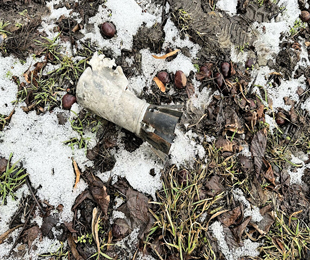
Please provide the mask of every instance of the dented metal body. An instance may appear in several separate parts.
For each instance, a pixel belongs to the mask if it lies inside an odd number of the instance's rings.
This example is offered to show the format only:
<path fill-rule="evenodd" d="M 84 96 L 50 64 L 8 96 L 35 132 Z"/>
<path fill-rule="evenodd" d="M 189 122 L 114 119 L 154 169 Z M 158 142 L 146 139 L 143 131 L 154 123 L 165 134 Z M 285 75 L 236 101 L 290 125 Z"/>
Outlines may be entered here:
<path fill-rule="evenodd" d="M 169 107 L 149 105 L 147 102 L 136 97 L 133 93 L 126 89 L 128 85 L 128 81 L 123 72 L 121 67 L 115 65 L 114 60 L 106 58 L 102 55 L 95 54 L 89 63 L 91 67 L 87 68 L 81 76 L 77 85 L 76 94 L 78 103 L 102 117 L 134 133 L 151 144 L 156 149 L 168 154 L 174 138 L 174 133 L 175 127 L 182 113 L 176 109 Z"/>

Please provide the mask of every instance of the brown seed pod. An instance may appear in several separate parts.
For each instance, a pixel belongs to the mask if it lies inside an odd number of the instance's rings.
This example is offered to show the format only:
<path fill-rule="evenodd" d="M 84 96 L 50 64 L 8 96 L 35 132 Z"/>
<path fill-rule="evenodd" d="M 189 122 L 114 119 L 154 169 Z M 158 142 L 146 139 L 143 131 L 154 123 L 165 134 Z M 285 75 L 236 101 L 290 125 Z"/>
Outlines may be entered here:
<path fill-rule="evenodd" d="M 300 19 L 304 22 L 308 22 L 310 19 L 310 13 L 307 11 L 302 11 L 300 15 Z"/>
<path fill-rule="evenodd" d="M 224 80 L 222 74 L 220 73 L 216 73 L 215 76 L 215 80 L 219 88 L 221 88 L 223 85 Z"/>
<path fill-rule="evenodd" d="M 108 38 L 110 38 L 114 37 L 115 33 L 116 33 L 116 29 L 113 23 L 109 22 L 104 22 L 100 27 L 100 31 L 102 35 Z"/>
<path fill-rule="evenodd" d="M 169 74 L 165 71 L 161 71 L 157 73 L 157 76 L 160 81 L 164 84 L 166 84 L 170 82 Z"/>
<path fill-rule="evenodd" d="M 62 99 L 62 105 L 63 109 L 68 110 L 70 110 L 72 106 L 76 101 L 76 97 L 72 95 L 67 93 L 67 94 L 64 95 Z"/>
<path fill-rule="evenodd" d="M 221 66 L 221 70 L 224 77 L 227 78 L 229 76 L 230 68 L 230 64 L 227 62 L 223 62 Z"/>
<path fill-rule="evenodd" d="M 285 116 L 282 112 L 278 112 L 276 116 L 276 122 L 278 125 L 282 125 L 285 124 Z"/>
<path fill-rule="evenodd" d="M 212 77 L 212 73 L 211 69 L 207 66 L 201 66 L 200 68 L 200 72 L 204 74 L 206 78 L 210 78 Z"/>
<path fill-rule="evenodd" d="M 174 82 L 176 88 L 181 89 L 185 88 L 187 81 L 187 79 L 184 73 L 182 72 L 184 71 L 179 70 L 177 72 L 176 70 Z"/>

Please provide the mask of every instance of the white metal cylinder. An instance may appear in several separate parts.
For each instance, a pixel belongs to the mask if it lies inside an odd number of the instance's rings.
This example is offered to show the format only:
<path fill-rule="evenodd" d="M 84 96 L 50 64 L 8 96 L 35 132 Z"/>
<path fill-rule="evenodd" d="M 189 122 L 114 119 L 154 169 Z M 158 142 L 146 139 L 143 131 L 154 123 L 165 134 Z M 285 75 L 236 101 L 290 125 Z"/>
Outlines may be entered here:
<path fill-rule="evenodd" d="M 95 54 L 89 63 L 91 66 L 84 71 L 77 84 L 76 93 L 78 103 L 84 107 L 91 110 L 96 114 L 140 136 L 141 122 L 146 110 L 149 105 L 145 101 L 138 98 L 132 93 L 126 89 L 128 82 L 120 66 L 116 66 L 114 60 L 106 58 L 102 55 Z"/>

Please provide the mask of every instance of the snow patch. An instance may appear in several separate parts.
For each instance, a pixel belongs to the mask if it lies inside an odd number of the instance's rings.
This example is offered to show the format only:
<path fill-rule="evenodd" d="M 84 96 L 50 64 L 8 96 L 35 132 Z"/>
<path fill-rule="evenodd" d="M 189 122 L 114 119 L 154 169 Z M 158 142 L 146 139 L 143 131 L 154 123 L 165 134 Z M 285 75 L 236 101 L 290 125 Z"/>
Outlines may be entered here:
<path fill-rule="evenodd" d="M 150 145 L 144 142 L 140 147 L 131 153 L 127 151 L 122 147 L 114 154 L 116 161 L 114 168 L 110 171 L 102 173 L 98 175 L 102 180 L 106 180 L 108 176 L 113 178 L 114 181 L 117 181 L 117 176 L 121 177 L 125 177 L 133 188 L 137 190 L 151 195 L 155 200 L 155 195 L 156 191 L 162 187 L 160 177 L 160 169 L 162 168 L 162 164 L 160 160 L 152 151 Z M 154 169 L 155 176 L 150 175 L 151 169 Z"/>
<path fill-rule="evenodd" d="M 202 159 L 204 158 L 206 154 L 205 150 L 202 145 L 198 144 L 193 138 L 197 137 L 191 130 L 185 133 L 185 134 L 177 127 L 175 132 L 176 136 L 176 137 L 173 144 L 172 144 L 170 152 L 171 158 L 171 162 L 172 164 L 181 165 L 187 164 L 191 167 L 195 163 L 196 155 L 200 158 L 198 159 Z"/>
<path fill-rule="evenodd" d="M 130 0 L 124 0 L 120 1 L 108 0 L 105 4 L 105 6 L 99 6 L 98 13 L 93 17 L 89 18 L 89 23 L 94 25 L 93 29 L 88 29 L 86 28 L 81 30 L 82 33 L 86 35 L 84 39 L 91 39 L 92 42 L 94 42 L 101 48 L 107 47 L 112 49 L 113 52 L 117 55 L 121 55 L 121 49 L 126 49 L 131 50 L 133 41 L 133 37 L 137 32 L 140 26 L 145 23 L 147 27 L 152 26 L 155 22 L 159 22 L 159 18 L 155 16 L 148 13 L 144 13 L 140 6 L 134 1 Z M 113 22 L 116 28 L 117 32 L 116 36 L 111 39 L 105 39 L 101 36 L 99 26 L 106 21 Z"/>
<path fill-rule="evenodd" d="M 255 206 L 252 207 L 249 201 L 247 201 L 241 189 L 237 188 L 238 189 L 233 190 L 233 195 L 235 200 L 242 202 L 243 204 L 246 208 L 244 211 L 244 217 L 246 217 L 251 216 L 252 218 L 251 220 L 255 222 L 260 222 L 263 218 L 260 213 L 259 208 L 258 208 Z"/>
<path fill-rule="evenodd" d="M 259 243 L 255 243 L 248 239 L 247 239 L 243 241 L 244 245 L 241 247 L 230 250 L 225 238 L 225 235 L 224 230 L 222 225 L 219 221 L 215 221 L 209 228 L 219 243 L 218 244 L 222 252 L 225 256 L 227 260 L 237 260 L 241 257 L 244 256 L 251 257 L 255 257 L 259 255 L 259 253 L 257 249 L 260 245 Z"/>
<path fill-rule="evenodd" d="M 225 11 L 231 15 L 235 15 L 237 12 L 237 6 L 238 0 L 221 0 L 217 2 L 216 7 L 224 11 Z"/>
<path fill-rule="evenodd" d="M 77 195 L 88 186 L 81 180 L 76 189 L 72 190 L 75 180 L 75 175 L 72 165 L 72 152 L 71 148 L 63 143 L 73 137 L 78 137 L 76 132 L 73 131 L 69 122 L 64 125 L 59 125 L 56 114 L 58 109 L 54 109 L 54 113 L 42 115 L 36 115 L 35 110 L 26 114 L 21 108 L 17 108 L 8 127 L 4 131 L 0 133 L 0 155 L 8 158 L 11 152 L 13 152 L 12 161 L 22 160 L 23 166 L 26 170 L 32 183 L 36 188 L 41 185 L 43 187 L 37 191 L 41 200 L 46 199 L 48 202 L 56 207 L 60 204 L 65 205 L 61 215 L 63 221 L 70 221 L 73 215 L 71 208 Z M 87 161 L 85 154 L 81 155 L 76 149 L 77 155 L 75 159 L 81 168 L 85 167 L 84 161 Z"/>

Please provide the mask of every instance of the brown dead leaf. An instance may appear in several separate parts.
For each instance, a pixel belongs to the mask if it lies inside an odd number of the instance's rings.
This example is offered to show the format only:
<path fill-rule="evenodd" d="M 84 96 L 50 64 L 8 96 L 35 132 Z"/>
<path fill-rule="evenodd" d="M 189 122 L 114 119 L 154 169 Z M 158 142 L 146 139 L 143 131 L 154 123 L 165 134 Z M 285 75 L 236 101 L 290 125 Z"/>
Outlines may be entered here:
<path fill-rule="evenodd" d="M 118 240 L 120 240 L 126 236 L 132 231 L 128 224 L 126 220 L 121 218 L 118 218 L 114 220 L 114 224 L 112 226 L 112 233 L 114 238 Z"/>
<path fill-rule="evenodd" d="M 224 226 L 223 229 L 223 231 L 225 235 L 225 239 L 228 246 L 230 250 L 234 250 L 232 249 L 239 247 L 239 245 L 236 240 L 236 239 L 233 234 L 231 230 L 227 227 Z"/>
<path fill-rule="evenodd" d="M 76 248 L 76 245 L 73 239 L 71 234 L 69 234 L 68 237 L 68 244 L 71 250 L 72 254 L 76 260 L 84 260 L 82 256 L 81 256 Z"/>
<path fill-rule="evenodd" d="M 38 62 L 34 64 L 34 67 L 36 67 L 32 70 L 30 70 L 31 65 L 24 73 L 23 75 L 27 83 L 31 83 L 32 82 L 36 87 L 38 84 L 36 80 L 39 72 L 40 74 L 41 70 L 43 70 L 47 63 L 45 62 Z"/>
<path fill-rule="evenodd" d="M 74 168 L 76 175 L 76 179 L 74 187 L 74 189 L 76 188 L 78 183 L 79 183 L 81 174 L 79 168 L 78 170 L 78 166 L 74 159 L 72 159 Z"/>
<path fill-rule="evenodd" d="M 267 212 L 271 211 L 272 207 L 272 204 L 269 204 L 260 209 L 260 213 L 263 217 Z"/>
<path fill-rule="evenodd" d="M 0 174 L 1 174 L 6 171 L 7 163 L 8 165 L 8 160 L 7 160 L 4 158 L 0 158 Z"/>
<path fill-rule="evenodd" d="M 249 223 L 252 217 L 250 216 L 246 218 L 243 223 L 236 227 L 232 229 L 232 232 L 237 240 L 238 244 L 241 245 L 242 245 L 242 235 L 244 231 Z"/>
<path fill-rule="evenodd" d="M 260 106 L 259 104 L 257 111 L 257 115 L 258 119 L 262 118 L 264 114 L 264 106 L 262 103 Z"/>
<path fill-rule="evenodd" d="M 69 222 L 64 222 L 64 223 L 68 230 L 72 233 L 76 233 L 79 231 L 76 231 L 73 227 L 73 222 L 71 221 Z"/>
<path fill-rule="evenodd" d="M 180 49 L 177 49 L 173 51 L 161 56 L 151 55 L 156 59 L 165 59 L 176 54 L 176 53 L 180 51 Z"/>
<path fill-rule="evenodd" d="M 153 79 L 156 84 L 161 91 L 161 92 L 165 92 L 166 89 L 164 84 L 162 83 L 163 82 L 158 79 L 160 78 L 154 77 Z"/>
<path fill-rule="evenodd" d="M 267 200 L 267 196 L 264 192 L 262 188 L 260 183 L 258 182 L 257 178 L 253 178 L 253 180 L 251 184 L 251 189 L 250 193 L 251 195 L 248 199 L 251 204 L 259 206 L 265 204 Z"/>
<path fill-rule="evenodd" d="M 259 175 L 262 167 L 262 163 L 264 156 L 266 148 L 267 142 L 267 132 L 266 128 L 264 128 L 256 133 L 253 138 L 251 144 L 251 152 L 254 158 L 254 164 L 257 175 Z"/>
<path fill-rule="evenodd" d="M 107 190 L 104 184 L 101 180 L 101 179 L 96 176 L 93 175 L 89 173 L 87 174 L 86 175 L 87 179 L 89 182 L 89 186 L 91 194 L 100 208 L 104 214 L 106 216 L 107 216 L 109 204 L 110 202 L 110 197 L 107 192 Z"/>
<path fill-rule="evenodd" d="M 275 181 L 275 179 L 272 167 L 271 165 L 267 160 L 263 159 L 264 163 L 268 168 L 266 172 L 264 173 L 264 177 L 272 184 L 275 186 L 276 186 Z"/>
<path fill-rule="evenodd" d="M 215 175 L 211 177 L 210 180 L 205 183 L 206 193 L 208 195 L 213 197 L 214 196 L 215 196 L 223 191 L 224 191 L 224 187 L 221 183 L 221 180 L 219 176 Z"/>
<path fill-rule="evenodd" d="M 72 211 L 75 211 L 78 206 L 86 199 L 90 199 L 90 200 L 94 201 L 94 199 L 89 190 L 88 189 L 84 191 L 75 199 L 75 202 L 73 206 L 72 207 Z"/>
<path fill-rule="evenodd" d="M 226 227 L 228 227 L 239 222 L 240 222 L 240 218 L 242 221 L 243 213 L 242 205 L 239 206 L 234 208 L 234 209 L 227 212 L 218 217 L 218 220 Z"/>
<path fill-rule="evenodd" d="M 285 105 L 290 105 L 291 106 L 295 104 L 295 101 L 288 97 L 285 97 L 283 98 Z"/>
<path fill-rule="evenodd" d="M 274 219 L 272 218 L 271 214 L 267 212 L 264 216 L 263 214 L 263 218 L 257 225 L 253 224 L 251 225 L 262 235 L 264 235 L 268 233 L 270 228 L 273 224 L 274 223 Z"/>
<path fill-rule="evenodd" d="M 305 44 L 306 47 L 309 47 L 310 46 L 310 42 L 308 41 L 306 41 Z"/>
<path fill-rule="evenodd" d="M 195 94 L 195 89 L 192 83 L 187 83 L 186 86 L 186 91 L 188 98 L 189 98 Z"/>
<path fill-rule="evenodd" d="M 0 243 L 1 245 L 4 241 L 9 235 L 10 234 L 16 229 L 23 226 L 23 224 L 21 224 L 17 226 L 8 230 L 1 235 L 0 236 Z"/>
<path fill-rule="evenodd" d="M 298 122 L 298 114 L 296 112 L 294 107 L 292 106 L 289 112 L 291 122 L 295 124 Z"/>
<path fill-rule="evenodd" d="M 215 144 L 215 146 L 217 149 L 221 149 L 221 152 L 233 152 L 233 142 L 232 142 L 229 140 L 221 136 L 221 137 L 218 138 Z"/>
<path fill-rule="evenodd" d="M 94 208 L 93 210 L 92 217 L 92 234 L 97 246 L 98 256 L 100 255 L 100 244 L 98 230 L 99 232 L 98 225 L 99 227 L 100 214 L 97 209 L 98 208 Z"/>
<path fill-rule="evenodd" d="M 122 206 L 117 209 L 122 212 L 123 212 L 130 221 L 130 225 L 131 229 L 136 229 L 134 228 L 140 227 L 139 238 L 143 238 L 145 233 L 149 230 L 153 224 L 154 220 L 149 210 L 148 198 L 143 194 L 139 192 L 132 189 L 129 185 L 124 179 L 120 179 L 114 186 L 115 187 L 126 196 L 126 202 Z"/>
<path fill-rule="evenodd" d="M 25 237 L 24 240 L 27 240 L 25 242 L 27 241 L 29 249 L 30 249 L 33 242 L 39 235 L 40 233 L 40 228 L 36 225 L 30 228 L 25 231 L 24 232 Z"/>
<path fill-rule="evenodd" d="M 240 165 L 242 170 L 245 172 L 250 172 L 253 168 L 253 161 L 251 157 L 249 157 L 242 155 L 240 155 L 238 156 Z"/>
<path fill-rule="evenodd" d="M 43 223 L 41 227 L 41 231 L 43 236 L 47 236 L 52 239 L 54 238 L 53 231 L 52 233 L 52 228 L 55 227 L 58 222 L 58 220 L 51 215 L 43 218 Z"/>
<path fill-rule="evenodd" d="M 224 108 L 225 122 L 225 130 L 228 131 L 239 134 L 243 134 L 244 133 L 244 129 L 242 123 L 242 122 L 235 110 L 228 106 Z"/>

